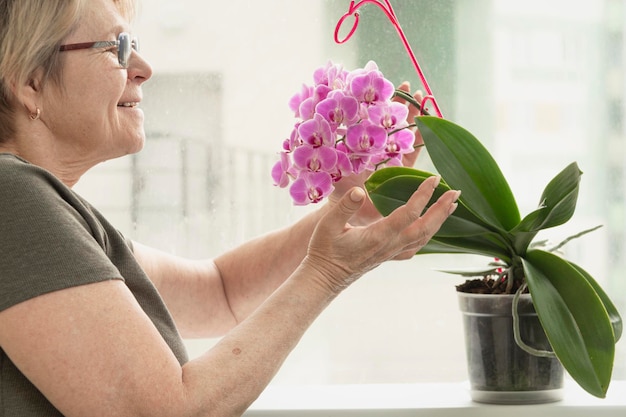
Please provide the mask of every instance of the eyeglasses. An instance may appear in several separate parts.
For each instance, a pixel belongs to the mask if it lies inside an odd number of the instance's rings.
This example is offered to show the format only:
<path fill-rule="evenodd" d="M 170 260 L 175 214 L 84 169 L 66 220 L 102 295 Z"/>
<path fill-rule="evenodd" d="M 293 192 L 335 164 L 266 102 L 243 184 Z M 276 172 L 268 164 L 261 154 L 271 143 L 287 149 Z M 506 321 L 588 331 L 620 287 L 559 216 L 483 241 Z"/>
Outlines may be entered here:
<path fill-rule="evenodd" d="M 129 34 L 125 32 L 119 34 L 117 41 L 103 41 L 79 43 L 60 45 L 59 52 L 95 48 L 102 48 L 117 47 L 118 62 L 122 68 L 128 68 L 129 64 L 129 59 L 133 50 L 138 51 L 139 47 L 137 38 L 131 38 Z"/>

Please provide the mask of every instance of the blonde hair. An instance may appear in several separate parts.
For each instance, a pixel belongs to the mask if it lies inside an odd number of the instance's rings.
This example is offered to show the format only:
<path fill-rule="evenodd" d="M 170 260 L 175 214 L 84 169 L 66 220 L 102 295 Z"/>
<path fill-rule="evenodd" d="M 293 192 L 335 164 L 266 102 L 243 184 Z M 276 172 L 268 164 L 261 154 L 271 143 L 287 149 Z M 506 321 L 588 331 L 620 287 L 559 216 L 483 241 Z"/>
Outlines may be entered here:
<path fill-rule="evenodd" d="M 15 132 L 13 119 L 16 111 L 11 85 L 24 85 L 37 70 L 43 70 L 45 81 L 60 82 L 62 68 L 59 59 L 59 46 L 78 24 L 83 6 L 87 0 L 0 0 L 0 143 L 14 136 Z M 135 11 L 135 0 L 112 0 L 124 16 L 131 20 Z"/>

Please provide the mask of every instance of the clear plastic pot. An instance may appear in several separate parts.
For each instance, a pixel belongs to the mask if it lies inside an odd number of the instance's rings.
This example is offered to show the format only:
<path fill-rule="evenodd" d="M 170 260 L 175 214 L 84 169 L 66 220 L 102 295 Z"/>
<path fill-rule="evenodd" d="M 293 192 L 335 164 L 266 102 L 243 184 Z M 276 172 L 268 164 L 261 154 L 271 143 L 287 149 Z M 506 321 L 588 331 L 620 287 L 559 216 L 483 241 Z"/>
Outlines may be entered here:
<path fill-rule="evenodd" d="M 557 358 L 533 356 L 519 347 L 515 341 L 512 310 L 514 295 L 485 295 L 458 292 L 459 305 L 463 315 L 471 396 L 474 401 L 498 404 L 532 404 L 559 401 L 563 396 L 563 368 Z M 533 307 L 530 295 L 520 295 L 518 306 L 519 326 L 521 340 L 527 345 L 540 350 L 550 350 L 550 345 Z"/>

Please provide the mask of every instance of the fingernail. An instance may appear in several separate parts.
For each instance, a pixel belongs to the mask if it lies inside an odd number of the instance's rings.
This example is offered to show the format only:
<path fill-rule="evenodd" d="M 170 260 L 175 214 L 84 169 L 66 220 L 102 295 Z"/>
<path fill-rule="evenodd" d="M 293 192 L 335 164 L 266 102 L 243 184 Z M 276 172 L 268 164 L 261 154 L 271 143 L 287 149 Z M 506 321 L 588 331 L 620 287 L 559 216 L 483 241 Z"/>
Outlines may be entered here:
<path fill-rule="evenodd" d="M 434 177 L 436 178 L 434 184 L 433 183 L 433 188 L 437 188 L 440 183 L 441 179 L 441 177 L 439 176 Z"/>
<path fill-rule="evenodd" d="M 356 187 L 358 188 L 354 188 L 350 194 L 350 199 L 355 202 L 360 202 L 364 197 L 364 191 L 360 188 Z"/>
<path fill-rule="evenodd" d="M 458 203 L 454 202 L 456 203 L 452 203 L 449 209 L 448 214 L 449 215 L 453 214 L 457 207 L 458 207 Z"/>
<path fill-rule="evenodd" d="M 461 190 L 457 190 L 456 193 L 454 201 L 456 202 L 459 198 L 461 194 Z"/>

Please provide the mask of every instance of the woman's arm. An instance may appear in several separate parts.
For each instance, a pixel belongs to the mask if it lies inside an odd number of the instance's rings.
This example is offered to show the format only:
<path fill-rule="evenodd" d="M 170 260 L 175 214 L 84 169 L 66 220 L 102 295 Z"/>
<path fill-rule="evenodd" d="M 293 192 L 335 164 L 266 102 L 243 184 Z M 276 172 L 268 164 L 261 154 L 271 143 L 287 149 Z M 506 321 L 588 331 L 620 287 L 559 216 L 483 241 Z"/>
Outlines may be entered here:
<path fill-rule="evenodd" d="M 305 256 L 310 237 L 318 221 L 329 208 L 322 207 L 289 227 L 273 232 L 252 240 L 232 250 L 213 260 L 202 260 L 196 261 L 174 256 L 134 242 L 135 257 L 158 289 L 175 320 L 182 335 L 188 338 L 222 336 L 245 318 L 273 293 L 298 266 Z"/>
<path fill-rule="evenodd" d="M 0 346 L 18 367 L 63 414 L 69 417 L 78 416 L 240 416 L 265 387 L 304 332 L 332 299 L 361 275 L 388 259 L 407 258 L 427 242 L 456 206 L 457 192 L 447 192 L 425 214 L 421 214 L 432 193 L 435 179 L 426 182 L 407 204 L 385 218 L 367 227 L 353 227 L 346 223 L 363 202 L 363 190 L 352 190 L 326 213 L 317 224 L 305 258 L 287 280 L 253 313 L 231 331 L 210 351 L 181 367 L 123 282 L 115 280 L 85 285 L 46 294 L 23 302 L 0 312 Z"/>
<path fill-rule="evenodd" d="M 240 416 L 269 382 L 308 326 L 330 301 L 334 295 L 315 285 L 315 270 L 304 267 L 252 316 L 222 339 L 219 344 L 203 355 L 181 367 L 155 328 L 136 302 L 122 281 L 115 280 L 86 285 L 54 292 L 23 302 L 0 313 L 0 346 L 32 383 L 67 417 L 101 416 L 136 417 Z"/>

